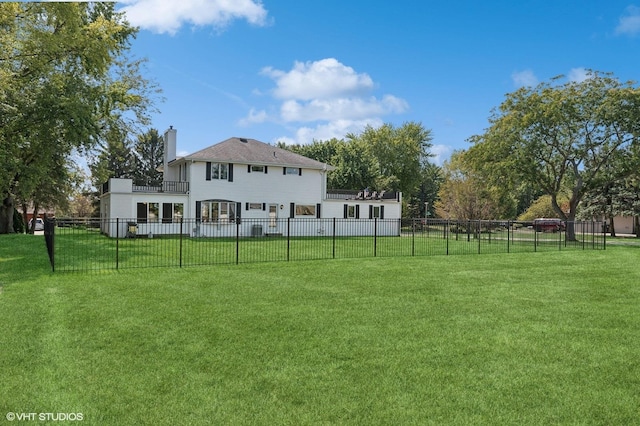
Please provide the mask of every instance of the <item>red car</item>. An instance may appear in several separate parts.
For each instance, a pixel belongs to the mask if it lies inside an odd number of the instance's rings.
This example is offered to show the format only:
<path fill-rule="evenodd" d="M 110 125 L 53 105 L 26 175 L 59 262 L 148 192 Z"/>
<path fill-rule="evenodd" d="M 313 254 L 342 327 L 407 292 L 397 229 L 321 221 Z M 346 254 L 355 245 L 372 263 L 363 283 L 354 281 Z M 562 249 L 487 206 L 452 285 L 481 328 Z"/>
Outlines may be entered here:
<path fill-rule="evenodd" d="M 560 219 L 554 218 L 539 218 L 534 220 L 533 227 L 536 232 L 555 232 L 564 231 L 566 228 L 565 222 Z"/>

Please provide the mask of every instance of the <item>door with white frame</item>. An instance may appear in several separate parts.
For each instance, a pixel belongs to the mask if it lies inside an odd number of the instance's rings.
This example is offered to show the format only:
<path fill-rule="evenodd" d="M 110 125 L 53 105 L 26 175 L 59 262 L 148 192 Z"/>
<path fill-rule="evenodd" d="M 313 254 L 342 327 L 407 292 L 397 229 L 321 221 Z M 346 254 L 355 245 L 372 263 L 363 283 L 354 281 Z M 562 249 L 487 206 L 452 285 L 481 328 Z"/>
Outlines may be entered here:
<path fill-rule="evenodd" d="M 278 213 L 279 205 L 277 204 L 268 204 L 268 222 L 267 233 L 279 233 Z"/>

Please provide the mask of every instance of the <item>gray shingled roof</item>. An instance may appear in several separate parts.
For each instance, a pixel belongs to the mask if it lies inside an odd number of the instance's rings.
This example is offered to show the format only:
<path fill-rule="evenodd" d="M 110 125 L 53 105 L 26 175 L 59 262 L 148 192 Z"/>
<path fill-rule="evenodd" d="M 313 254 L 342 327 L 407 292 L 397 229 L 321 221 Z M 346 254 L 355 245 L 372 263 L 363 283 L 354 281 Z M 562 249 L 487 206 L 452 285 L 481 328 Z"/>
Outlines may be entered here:
<path fill-rule="evenodd" d="M 220 162 L 224 162 L 257 165 L 274 165 L 288 167 L 296 167 L 314 169 L 323 169 L 332 170 L 333 167 L 309 158 L 259 141 L 254 139 L 233 137 L 184 157 L 187 160 Z"/>

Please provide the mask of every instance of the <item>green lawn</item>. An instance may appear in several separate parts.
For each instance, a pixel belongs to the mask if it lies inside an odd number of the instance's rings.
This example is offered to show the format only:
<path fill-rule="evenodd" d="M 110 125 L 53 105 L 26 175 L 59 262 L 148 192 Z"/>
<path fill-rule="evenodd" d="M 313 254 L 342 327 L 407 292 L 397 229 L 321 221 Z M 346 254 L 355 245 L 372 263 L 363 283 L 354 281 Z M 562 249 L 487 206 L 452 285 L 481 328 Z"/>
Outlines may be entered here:
<path fill-rule="evenodd" d="M 264 263 L 183 268 L 154 268 L 82 273 L 51 273 L 41 236 L 0 236 L 0 419 L 7 413 L 83 413 L 83 424 L 359 424 L 541 424 L 582 424 L 627 425 L 640 423 L 640 270 L 636 265 L 640 247 L 608 245 L 606 250 L 573 250 L 457 256 L 395 257 Z"/>

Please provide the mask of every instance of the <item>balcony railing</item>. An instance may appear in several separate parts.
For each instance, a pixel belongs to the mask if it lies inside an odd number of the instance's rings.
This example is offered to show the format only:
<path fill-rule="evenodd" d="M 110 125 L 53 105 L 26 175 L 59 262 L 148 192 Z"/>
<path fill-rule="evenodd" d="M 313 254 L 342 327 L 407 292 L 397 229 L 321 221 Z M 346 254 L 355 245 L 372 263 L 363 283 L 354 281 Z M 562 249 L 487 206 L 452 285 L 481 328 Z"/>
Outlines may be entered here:
<path fill-rule="evenodd" d="M 370 192 L 363 190 L 351 190 L 329 189 L 326 195 L 326 199 L 341 200 L 375 200 L 396 201 L 400 201 L 400 192 L 393 191 L 391 192 L 384 191 L 376 192 L 374 191 Z"/>
<path fill-rule="evenodd" d="M 189 189 L 189 182 L 163 181 L 161 186 L 157 186 L 135 185 L 134 184 L 132 188 L 133 192 L 168 193 L 177 193 L 184 194 L 188 193 Z"/>

